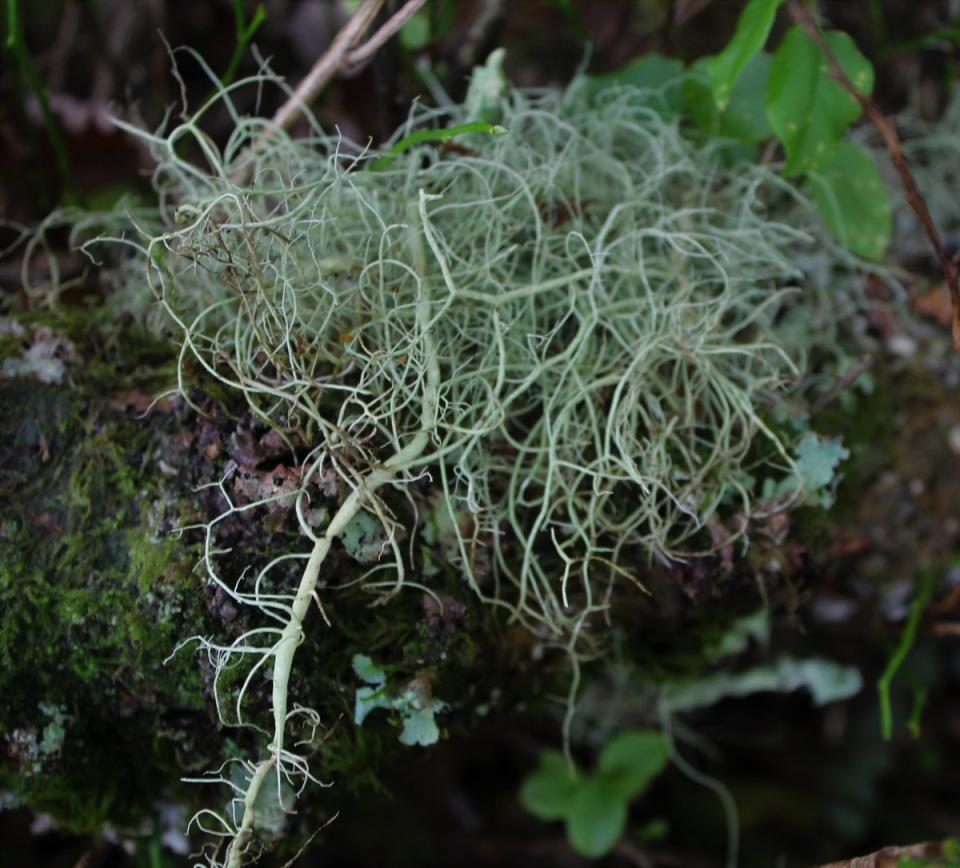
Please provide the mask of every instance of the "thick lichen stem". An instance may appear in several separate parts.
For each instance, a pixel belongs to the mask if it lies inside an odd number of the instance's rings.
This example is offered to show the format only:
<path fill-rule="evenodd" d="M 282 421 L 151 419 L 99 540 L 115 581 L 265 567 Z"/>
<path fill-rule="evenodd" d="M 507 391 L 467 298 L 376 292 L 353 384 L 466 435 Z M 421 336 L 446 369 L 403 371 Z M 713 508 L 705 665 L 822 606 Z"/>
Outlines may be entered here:
<path fill-rule="evenodd" d="M 316 590 L 320 569 L 334 542 L 379 488 L 395 479 L 398 473 L 414 464 L 423 456 L 435 428 L 440 384 L 440 369 L 430 331 L 430 300 L 426 283 L 421 280 L 417 308 L 417 319 L 426 370 L 421 405 L 421 427 L 408 443 L 380 467 L 375 468 L 366 474 L 336 512 L 322 537 L 317 540 L 306 565 L 290 610 L 290 616 L 272 652 L 274 658 L 272 700 L 274 731 L 269 757 L 256 766 L 243 797 L 244 810 L 239 827 L 228 848 L 224 868 L 239 868 L 256 826 L 256 804 L 267 776 L 276 768 L 278 776 L 283 763 L 283 744 L 289 704 L 288 687 L 296 650 L 304 638 L 303 624 Z M 434 246 L 428 227 L 425 204 L 429 197 L 420 190 L 419 212 L 428 241 Z M 420 274 L 424 272 L 423 249 L 415 232 L 412 243 Z"/>

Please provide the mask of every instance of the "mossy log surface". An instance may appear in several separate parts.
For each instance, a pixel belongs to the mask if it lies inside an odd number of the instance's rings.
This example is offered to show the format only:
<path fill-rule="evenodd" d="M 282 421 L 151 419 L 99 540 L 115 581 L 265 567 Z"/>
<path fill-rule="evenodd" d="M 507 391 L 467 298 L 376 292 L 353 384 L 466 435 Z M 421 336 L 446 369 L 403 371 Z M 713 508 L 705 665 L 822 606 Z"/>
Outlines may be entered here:
<path fill-rule="evenodd" d="M 73 342 L 60 384 L 19 377 L 0 378 L 0 495 L 4 502 L 0 544 L 0 732 L 5 744 L 1 780 L 26 806 L 51 814 L 63 829 L 96 835 L 106 822 L 131 836 L 159 836 L 158 804 L 178 803 L 188 813 L 209 798 L 206 788 L 178 784 L 248 747 L 249 734 L 217 725 L 210 663 L 190 646 L 166 661 L 179 641 L 196 634 L 229 638 L 243 633 L 249 617 L 202 576 L 200 532 L 174 530 L 208 521 L 223 509 L 213 484 L 226 475 L 239 502 L 294 485 L 295 458 L 239 407 L 196 391 L 201 414 L 177 400 L 151 401 L 170 377 L 171 348 L 144 335 L 105 327 L 101 308 L 79 309 L 45 319 L 23 316 L 23 338 L 3 345 L 9 359 L 49 332 Z M 698 712 L 687 721 L 725 744 L 726 759 L 714 767 L 737 797 L 747 865 L 760 865 L 787 841 L 814 860 L 863 849 L 890 830 L 945 832 L 921 818 L 943 785 L 938 772 L 950 761 L 950 746 L 887 747 L 878 739 L 876 697 L 870 687 L 900 633 L 895 596 L 907 597 L 923 574 L 948 575 L 959 535 L 953 496 L 960 482 L 950 446 L 960 428 L 956 386 L 923 366 L 894 361 L 876 372 L 874 392 L 825 412 L 816 425 L 825 434 L 843 434 L 851 455 L 833 512 L 803 508 L 752 529 L 750 546 L 670 567 L 646 566 L 645 592 L 618 590 L 609 616 L 617 653 L 634 680 L 617 682 L 623 667 L 588 666 L 576 739 L 587 751 L 612 726 L 654 722 L 626 684 L 690 681 L 724 670 L 742 670 L 779 654 L 819 655 L 860 668 L 868 688 L 844 705 L 815 710 L 802 694 L 768 694 Z M 313 618 L 293 699 L 317 706 L 328 728 L 317 748 L 317 768 L 338 787 L 308 793 L 275 856 L 293 855 L 303 840 L 337 809 L 343 810 L 324 849 L 361 864 L 501 863 L 505 852 L 529 865 L 552 864 L 565 852 L 562 837 L 538 844 L 537 821 L 517 815 L 516 792 L 539 747 L 558 743 L 558 698 L 567 689 L 567 659 L 477 604 L 443 554 L 443 527 L 422 525 L 419 562 L 444 606 L 413 590 L 382 604 L 350 581 L 364 571 L 365 541 L 338 550 L 325 578 L 345 588 L 323 598 L 332 629 Z M 414 686 L 443 701 L 439 745 L 412 751 L 399 744 L 400 714 L 379 712 L 354 727 L 355 655 L 363 653 L 388 669 L 391 684 Z M 926 618 L 910 671 L 893 695 L 901 730 L 920 682 L 927 688 L 928 727 L 941 728 L 957 710 L 948 651 L 936 637 L 949 612 Z M 657 784 L 648 802 L 669 818 L 675 836 L 704 838 L 704 853 L 722 851 L 723 827 L 711 795 L 673 773 Z M 270 556 L 306 547 L 288 505 L 232 516 L 219 541 Z M 760 607 L 771 614 L 772 642 L 718 662 L 716 654 L 733 622 Z M 915 805 L 903 810 L 883 785 L 900 779 L 916 794 Z M 758 738 L 790 751 L 792 762 L 757 749 Z M 268 708 L 269 677 L 253 685 L 254 701 Z M 727 738 L 733 730 L 751 733 L 748 744 Z M 819 828 L 823 846 L 803 843 Z"/>

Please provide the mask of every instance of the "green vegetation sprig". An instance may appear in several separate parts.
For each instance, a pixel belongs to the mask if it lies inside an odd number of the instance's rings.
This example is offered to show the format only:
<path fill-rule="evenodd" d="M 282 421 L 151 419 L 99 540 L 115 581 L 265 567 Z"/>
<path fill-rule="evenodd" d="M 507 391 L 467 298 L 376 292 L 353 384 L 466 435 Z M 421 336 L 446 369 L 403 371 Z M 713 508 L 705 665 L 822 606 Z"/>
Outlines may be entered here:
<path fill-rule="evenodd" d="M 6 0 L 6 22 L 7 28 L 6 47 L 12 54 L 18 67 L 38 105 L 53 149 L 67 204 L 76 204 L 77 197 L 67 145 L 60 125 L 51 107 L 44 84 L 36 70 L 26 44 L 20 7 L 20 0 Z"/>

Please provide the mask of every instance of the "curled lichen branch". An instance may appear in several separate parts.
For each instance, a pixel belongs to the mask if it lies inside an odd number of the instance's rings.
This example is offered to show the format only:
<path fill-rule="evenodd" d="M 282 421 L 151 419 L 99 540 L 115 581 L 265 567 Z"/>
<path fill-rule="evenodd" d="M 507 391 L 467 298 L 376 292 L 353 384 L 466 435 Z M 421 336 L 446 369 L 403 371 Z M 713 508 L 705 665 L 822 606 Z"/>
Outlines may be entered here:
<path fill-rule="evenodd" d="M 378 489 L 394 480 L 398 474 L 416 462 L 425 452 L 436 424 L 440 374 L 430 334 L 430 301 L 426 282 L 421 280 L 417 309 L 417 321 L 426 361 L 426 374 L 421 402 L 421 427 L 408 443 L 381 466 L 366 473 L 337 511 L 323 535 L 316 540 L 289 611 L 289 617 L 280 638 L 270 651 L 274 659 L 272 685 L 273 738 L 269 746 L 269 756 L 258 764 L 242 797 L 243 814 L 235 835 L 228 848 L 225 863 L 226 868 L 240 868 L 256 827 L 257 802 L 268 775 L 275 771 L 278 777 L 278 795 L 282 765 L 292 757 L 284 751 L 284 735 L 289 716 L 289 683 L 296 650 L 304 639 L 303 625 L 311 603 L 315 598 L 320 569 L 336 539 L 340 537 L 346 527 L 373 498 Z M 427 232 L 426 203 L 430 197 L 420 190 L 418 211 Z M 422 245 L 414 239 L 414 258 L 423 263 Z M 428 235 L 431 246 L 436 242 Z"/>

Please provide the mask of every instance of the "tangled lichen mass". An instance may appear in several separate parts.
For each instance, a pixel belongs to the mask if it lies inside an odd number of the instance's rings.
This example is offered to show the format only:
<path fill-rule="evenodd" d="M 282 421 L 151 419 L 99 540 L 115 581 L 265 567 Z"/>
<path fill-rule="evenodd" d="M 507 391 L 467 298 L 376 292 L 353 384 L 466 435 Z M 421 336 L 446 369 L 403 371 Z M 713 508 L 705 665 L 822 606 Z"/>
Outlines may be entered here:
<path fill-rule="evenodd" d="M 717 145 L 695 145 L 655 109 L 656 93 L 624 88 L 593 95 L 575 84 L 567 93 L 507 93 L 498 110 L 506 135 L 464 134 L 455 149 L 429 142 L 402 150 L 376 172 L 368 168 L 377 155 L 318 132 L 295 140 L 234 112 L 235 133 L 221 154 L 200 131 L 200 116 L 148 140 L 154 153 L 162 223 L 134 243 L 143 270 L 123 269 L 126 294 L 142 292 L 142 276 L 180 331 L 182 394 L 192 365 L 245 397 L 254 414 L 285 438 L 301 457 L 302 475 L 296 500 L 300 529 L 314 546 L 261 565 L 250 551 L 248 572 L 224 576 L 218 563 L 217 523 L 264 501 L 234 507 L 223 483 L 224 514 L 206 525 L 206 568 L 212 582 L 271 621 L 228 644 L 202 639 L 218 674 L 240 661 L 249 668 L 234 702 L 236 724 L 259 718 L 242 709 L 249 685 L 264 668 L 273 672 L 272 726 L 263 757 L 240 763 L 243 775 L 214 775 L 235 791 L 227 811 L 200 817 L 207 829 L 231 839 L 224 863 L 238 866 L 257 829 L 257 798 L 267 776 L 276 776 L 276 794 L 317 779 L 283 735 L 296 717 L 318 727 L 316 712 L 287 703 L 295 650 L 309 632 L 307 612 L 337 585 L 320 577 L 320 566 L 346 526 L 363 510 L 374 515 L 386 531 L 383 558 L 367 575 L 390 594 L 405 587 L 414 560 L 400 536 L 415 527 L 425 492 L 438 492 L 456 538 L 456 566 L 473 592 L 577 658 L 604 645 L 590 618 L 606 608 L 618 582 L 642 583 L 635 564 L 705 550 L 742 533 L 758 499 L 756 476 L 794 477 L 795 462 L 765 420 L 801 373 L 773 334 L 801 276 L 790 251 L 809 240 L 801 230 L 771 221 L 766 206 L 792 194 L 762 166 L 729 166 Z M 333 473 L 344 495 L 325 528 L 315 528 L 308 514 L 321 477 Z M 462 108 L 416 111 L 397 134 L 472 121 Z M 739 520 L 720 540 L 706 529 L 722 508 Z M 301 558 L 307 563 L 298 583 L 273 579 L 273 571 Z M 192 143 L 204 155 L 207 171 L 183 155 Z"/>

